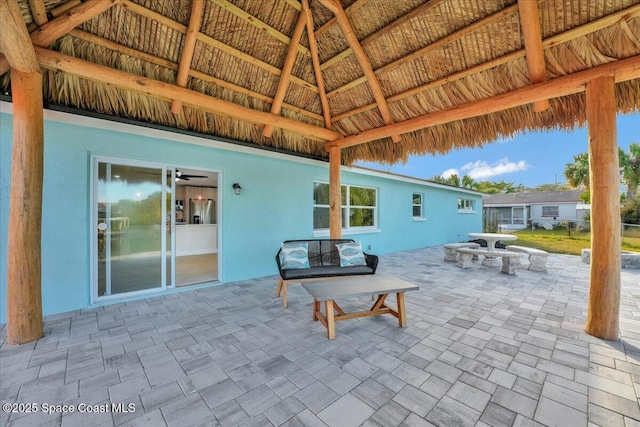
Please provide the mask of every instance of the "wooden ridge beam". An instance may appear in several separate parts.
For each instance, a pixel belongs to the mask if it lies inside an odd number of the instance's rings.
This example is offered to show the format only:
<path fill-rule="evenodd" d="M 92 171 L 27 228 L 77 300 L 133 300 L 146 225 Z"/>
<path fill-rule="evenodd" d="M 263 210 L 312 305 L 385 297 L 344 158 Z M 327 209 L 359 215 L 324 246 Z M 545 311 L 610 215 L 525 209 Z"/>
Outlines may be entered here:
<path fill-rule="evenodd" d="M 192 61 L 198 34 L 201 26 L 204 7 L 204 0 L 193 0 L 190 19 L 178 68 L 176 83 L 178 86 L 185 87 L 187 83 Z M 171 110 L 172 114 L 179 114 L 182 109 L 182 102 L 178 99 L 174 99 L 172 103 Z"/>
<path fill-rule="evenodd" d="M 289 83 L 292 70 L 296 60 L 298 52 L 297 46 L 299 45 L 302 34 L 306 24 L 306 14 L 302 11 L 301 11 L 289 45 L 287 55 L 285 60 L 271 108 L 271 114 L 279 115 Z M 263 136 L 267 137 L 271 137 L 273 133 L 273 126 L 267 125 L 263 130 Z"/>
<path fill-rule="evenodd" d="M 521 49 L 467 69 L 462 70 L 451 75 L 443 77 L 420 86 L 398 93 L 387 98 L 387 102 L 395 102 L 444 85 L 490 69 L 515 60 L 525 57 L 525 50 Z M 546 49 L 574 40 L 599 30 L 616 24 L 623 23 L 632 18 L 640 15 L 640 3 L 597 20 L 584 25 L 550 37 L 543 41 L 543 48 Z M 343 113 L 336 115 L 332 117 L 332 123 L 366 111 L 376 108 L 376 103 L 371 103 Z M 326 95 L 330 98 L 330 93 Z"/>
<path fill-rule="evenodd" d="M 580 93 L 584 91 L 586 82 L 602 76 L 614 75 L 616 83 L 640 78 L 640 55 L 635 56 L 575 73 L 487 98 L 456 106 L 390 125 L 365 131 L 327 144 L 326 149 L 337 147 L 344 148 L 362 144 L 394 135 L 412 132 L 429 127 L 494 113 L 545 99 L 554 98 Z"/>
<path fill-rule="evenodd" d="M 525 52 L 530 79 L 531 84 L 543 82 L 546 80 L 546 67 L 539 19 L 538 1 L 517 1 L 524 42 Z M 549 108 L 549 100 L 542 100 L 534 103 L 533 108 L 535 112 L 541 112 Z"/>
<path fill-rule="evenodd" d="M 97 16 L 121 1 L 119 0 L 87 0 L 64 14 L 59 16 L 33 31 L 30 35 L 31 41 L 34 46 L 46 47 L 59 38 L 67 34 L 73 29 L 79 25 Z M 9 65 L 5 58 L 0 58 L 0 76 L 9 70 Z"/>
<path fill-rule="evenodd" d="M 75 29 L 70 32 L 70 35 L 79 39 L 114 51 L 115 52 L 133 57 L 163 67 L 176 71 L 178 68 L 178 64 L 174 62 L 146 53 L 81 30 Z M 189 69 L 189 75 L 193 77 L 216 85 L 240 94 L 247 96 L 269 103 L 273 103 L 273 98 L 265 95 L 223 80 L 193 69 Z M 283 108 L 300 114 L 319 121 L 323 121 L 323 116 L 293 105 L 287 103 L 283 103 Z"/>
<path fill-rule="evenodd" d="M 273 37 L 287 45 L 296 45 L 295 49 L 308 56 L 310 53 L 309 49 L 302 45 L 298 44 L 292 42 L 293 37 L 289 37 L 276 29 L 263 22 L 247 12 L 226 0 L 210 0 L 216 5 L 265 33 Z"/>
<path fill-rule="evenodd" d="M 340 139 L 342 135 L 331 130 L 278 116 L 269 113 L 251 109 L 226 101 L 214 98 L 204 94 L 185 88 L 103 66 L 69 56 L 43 48 L 35 47 L 39 63 L 42 67 L 67 73 L 87 80 L 105 84 L 164 99 L 181 99 L 184 104 L 225 117 L 262 126 L 269 124 L 275 127 L 299 134 L 309 139 L 329 141 Z"/>
<path fill-rule="evenodd" d="M 359 43 L 354 31 L 348 18 L 340 3 L 336 0 L 320 0 L 324 6 L 333 12 L 341 29 L 343 34 L 354 53 L 364 73 L 382 116 L 384 123 L 387 125 L 394 123 L 393 119 L 380 85 L 369 60 Z M 400 141 L 400 135 L 390 135 L 392 139 L 396 143 Z"/>
<path fill-rule="evenodd" d="M 27 73 L 39 73 L 40 69 L 32 43 L 23 20 L 19 6 L 15 0 L 0 0 L 0 16 L 2 16 L 2 26 L 0 26 L 0 50 L 4 55 L 3 60 L 6 61 L 7 70 L 11 67 L 20 72 Z"/>
<path fill-rule="evenodd" d="M 326 128 L 331 129 L 331 115 L 325 88 L 324 78 L 322 74 L 322 70 L 320 65 L 318 49 L 314 31 L 313 17 L 309 7 L 308 0 L 302 0 L 303 13 L 306 13 L 306 25 L 314 71 L 315 76 L 322 107 L 323 115 Z"/>

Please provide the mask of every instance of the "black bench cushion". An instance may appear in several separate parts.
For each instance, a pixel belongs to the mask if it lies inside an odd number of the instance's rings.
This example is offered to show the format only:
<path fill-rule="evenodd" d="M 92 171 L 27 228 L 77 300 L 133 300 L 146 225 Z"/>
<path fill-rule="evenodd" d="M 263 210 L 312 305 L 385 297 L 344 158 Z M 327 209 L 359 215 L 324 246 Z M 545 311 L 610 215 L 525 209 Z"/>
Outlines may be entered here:
<path fill-rule="evenodd" d="M 328 266 L 323 266 L 300 269 L 283 269 L 284 274 L 283 279 L 286 280 L 310 278 L 316 278 L 341 276 L 360 275 L 374 274 L 374 269 L 366 265 L 360 266 L 355 266 L 343 267 L 330 265 Z"/>

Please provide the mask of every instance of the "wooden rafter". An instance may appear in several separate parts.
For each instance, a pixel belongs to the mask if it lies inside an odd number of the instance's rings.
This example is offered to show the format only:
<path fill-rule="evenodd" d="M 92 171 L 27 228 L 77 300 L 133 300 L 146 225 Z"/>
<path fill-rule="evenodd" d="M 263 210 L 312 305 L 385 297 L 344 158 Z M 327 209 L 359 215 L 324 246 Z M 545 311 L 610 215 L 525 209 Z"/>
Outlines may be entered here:
<path fill-rule="evenodd" d="M 318 49 L 314 31 L 313 17 L 309 7 L 308 0 L 302 0 L 303 11 L 306 15 L 306 25 L 314 71 L 319 94 L 321 102 L 324 120 L 326 128 L 331 129 L 331 118 L 330 109 L 326 93 L 324 79 L 320 65 Z"/>
<path fill-rule="evenodd" d="M 341 29 L 343 34 L 352 50 L 362 69 L 373 94 L 385 124 L 388 125 L 394 123 L 393 119 L 380 85 L 369 60 L 359 43 L 351 24 L 340 3 L 336 0 L 320 0 L 323 5 L 333 12 Z M 389 135 L 395 143 L 399 142 L 400 138 L 399 134 Z"/>
<path fill-rule="evenodd" d="M 299 15 L 297 23 L 293 33 L 285 61 L 271 108 L 271 114 L 279 115 L 290 79 L 292 70 L 296 60 L 301 36 L 305 27 L 306 19 L 306 14 L 301 11 Z M 272 125 L 267 125 L 263 130 L 263 136 L 267 137 L 271 137 L 274 129 Z"/>
<path fill-rule="evenodd" d="M 363 6 L 367 4 L 371 0 L 357 0 L 344 10 L 348 16 L 355 12 Z M 333 26 L 337 24 L 337 20 L 335 16 L 332 18 L 315 31 L 316 38 L 318 38 L 325 32 Z"/>
<path fill-rule="evenodd" d="M 59 38 L 69 33 L 72 29 L 109 9 L 114 5 L 119 3 L 119 0 L 87 0 L 66 13 L 52 20 L 40 27 L 30 34 L 31 41 L 34 46 L 46 47 Z M 4 57 L 0 59 L 0 76 L 9 70 L 9 62 Z"/>
<path fill-rule="evenodd" d="M 226 0 L 210 0 L 215 4 L 258 29 L 281 41 L 282 42 L 287 45 L 296 45 L 296 49 L 305 55 L 309 55 L 309 49 L 302 45 L 298 44 L 292 42 L 293 36 L 291 38 L 272 27 L 261 21 L 254 16 L 250 14 Z"/>
<path fill-rule="evenodd" d="M 606 75 L 615 75 L 615 83 L 640 78 L 640 55 L 628 58 L 589 69 L 512 91 L 449 108 L 383 127 L 373 129 L 327 144 L 326 148 L 338 147 L 343 148 L 363 144 L 371 141 L 388 137 L 392 135 L 412 132 L 429 127 L 494 113 L 541 100 L 565 96 L 583 92 L 587 81 Z"/>
<path fill-rule="evenodd" d="M 200 32 L 197 37 L 199 41 L 217 49 L 238 59 L 245 61 L 277 76 L 281 74 L 280 69 L 243 52 Z M 121 6 L 132 12 L 156 21 L 159 23 L 184 34 L 188 27 L 163 15 L 135 3 L 129 0 L 122 0 Z M 317 86 L 295 76 L 291 76 L 291 81 L 296 84 L 309 90 L 316 92 L 318 91 Z"/>
<path fill-rule="evenodd" d="M 48 22 L 47 13 L 45 7 L 44 0 L 29 0 L 30 8 L 34 21 L 37 26 L 41 26 Z"/>
<path fill-rule="evenodd" d="M 539 18 L 538 5 L 537 1 L 518 1 L 518 6 L 525 48 L 527 64 L 530 77 L 530 82 L 533 84 L 546 81 L 546 69 Z M 549 108 L 549 100 L 542 100 L 534 103 L 534 112 L 541 112 Z"/>
<path fill-rule="evenodd" d="M 365 47 L 384 35 L 387 34 L 405 23 L 424 13 L 443 2 L 445 0 L 432 0 L 413 9 L 396 20 L 365 38 L 360 43 L 362 47 Z M 340 61 L 351 54 L 352 50 L 349 48 L 322 63 L 322 69 L 328 68 Z"/>
<path fill-rule="evenodd" d="M 198 34 L 200 30 L 204 6 L 204 0 L 193 0 L 190 19 L 179 64 L 176 82 L 177 86 L 185 87 L 187 83 L 192 61 Z M 179 114 L 182 109 L 182 102 L 178 99 L 174 99 L 172 103 L 171 110 L 172 114 Z"/>
<path fill-rule="evenodd" d="M 390 72 L 399 67 L 409 62 L 413 61 L 462 38 L 488 25 L 516 12 L 518 4 L 514 4 L 467 26 L 436 41 L 398 59 L 375 70 L 375 74 L 378 75 Z M 328 93 L 328 97 L 331 98 L 343 92 L 366 82 L 365 77 L 361 77 L 346 84 Z"/>
<path fill-rule="evenodd" d="M 70 35 L 77 38 L 85 41 L 111 50 L 115 52 L 133 57 L 163 67 L 176 71 L 178 70 L 178 64 L 174 62 L 143 52 L 90 33 L 81 30 L 75 29 L 70 32 Z M 216 85 L 237 93 L 254 98 L 267 103 L 273 103 L 273 98 L 212 76 L 196 70 L 190 69 L 188 74 L 193 77 Z M 293 105 L 287 103 L 283 103 L 283 108 L 300 114 L 319 121 L 323 121 L 323 116 Z"/>
<path fill-rule="evenodd" d="M 42 67 L 67 73 L 87 80 L 105 84 L 148 95 L 164 100 L 181 99 L 185 105 L 225 117 L 262 126 L 269 124 L 275 127 L 299 134 L 307 138 L 315 140 L 333 141 L 342 137 L 342 135 L 329 129 L 299 122 L 269 113 L 251 109 L 231 102 L 222 100 L 185 88 L 96 64 L 43 48 L 35 47 L 39 63 Z"/>
<path fill-rule="evenodd" d="M 579 38 L 604 28 L 624 22 L 632 18 L 640 15 L 640 5 L 636 5 L 625 9 L 586 24 L 548 38 L 543 41 L 543 48 L 547 49 Z M 395 102 L 444 85 L 510 62 L 517 60 L 525 56 L 525 50 L 522 49 L 503 56 L 486 62 L 425 84 L 391 96 L 387 100 L 390 102 Z M 332 123 L 372 109 L 376 108 L 376 104 L 372 103 L 358 108 L 332 117 Z"/>

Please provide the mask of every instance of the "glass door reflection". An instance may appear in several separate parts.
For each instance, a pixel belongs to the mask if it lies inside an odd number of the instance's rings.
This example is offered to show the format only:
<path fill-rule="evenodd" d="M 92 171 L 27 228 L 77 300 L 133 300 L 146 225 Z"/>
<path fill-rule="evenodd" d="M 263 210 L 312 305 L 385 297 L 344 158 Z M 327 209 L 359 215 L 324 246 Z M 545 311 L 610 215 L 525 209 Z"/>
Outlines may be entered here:
<path fill-rule="evenodd" d="M 97 240 L 98 268 L 97 273 L 98 297 L 165 288 L 164 283 L 171 277 L 170 262 L 166 263 L 166 253 L 169 248 L 166 230 L 170 230 L 171 220 L 167 225 L 167 218 L 171 218 L 171 214 L 167 215 L 167 196 L 171 202 L 170 186 L 167 192 L 166 171 L 162 168 L 145 167 L 98 162 L 97 201 Z"/>

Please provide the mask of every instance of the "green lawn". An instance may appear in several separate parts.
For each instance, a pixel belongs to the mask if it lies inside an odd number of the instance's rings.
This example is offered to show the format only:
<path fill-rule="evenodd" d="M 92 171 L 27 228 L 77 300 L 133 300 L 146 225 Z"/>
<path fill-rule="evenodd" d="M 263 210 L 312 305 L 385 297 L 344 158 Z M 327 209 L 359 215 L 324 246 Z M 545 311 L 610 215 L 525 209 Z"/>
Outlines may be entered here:
<path fill-rule="evenodd" d="M 530 230 L 528 229 L 515 232 L 518 237 L 518 241 L 512 243 L 517 245 L 541 249 L 548 252 L 575 255 L 580 255 L 583 248 L 590 248 L 590 233 L 572 230 L 570 237 L 566 229 L 548 230 L 542 229 Z M 640 252 L 640 236 L 627 236 L 625 235 L 622 240 L 622 250 Z"/>

